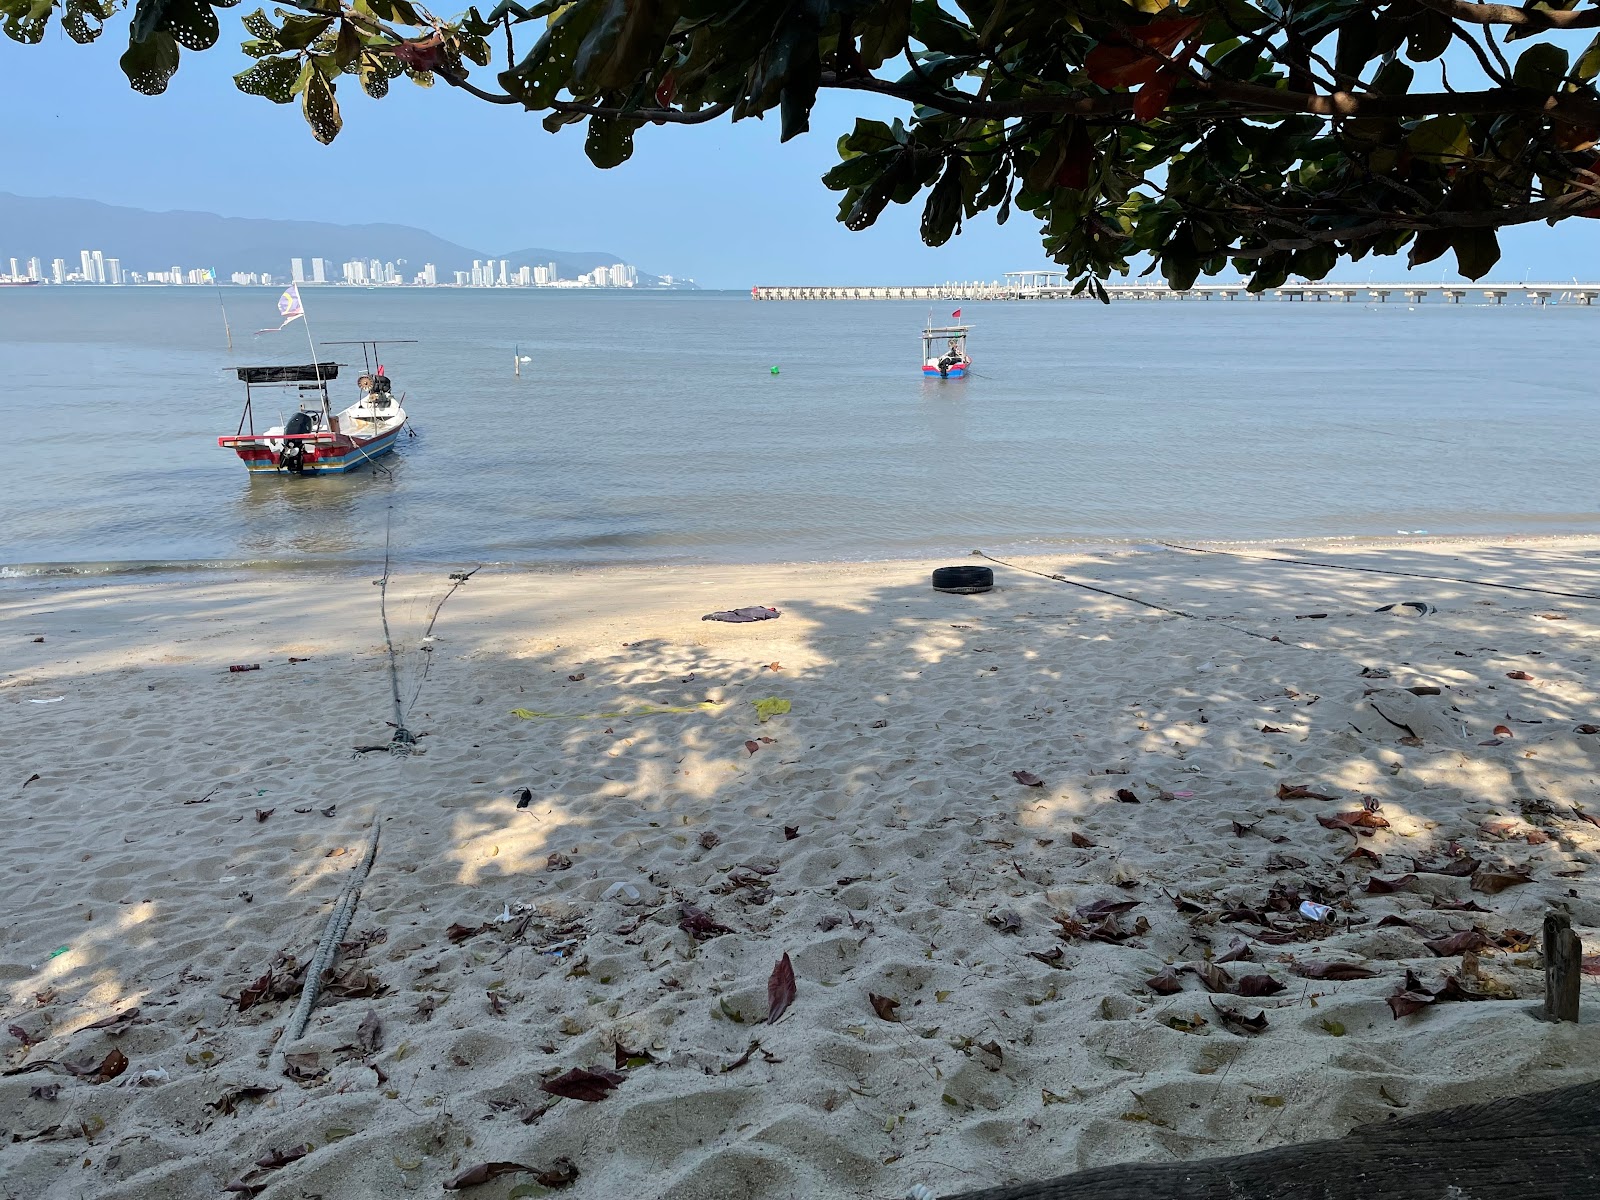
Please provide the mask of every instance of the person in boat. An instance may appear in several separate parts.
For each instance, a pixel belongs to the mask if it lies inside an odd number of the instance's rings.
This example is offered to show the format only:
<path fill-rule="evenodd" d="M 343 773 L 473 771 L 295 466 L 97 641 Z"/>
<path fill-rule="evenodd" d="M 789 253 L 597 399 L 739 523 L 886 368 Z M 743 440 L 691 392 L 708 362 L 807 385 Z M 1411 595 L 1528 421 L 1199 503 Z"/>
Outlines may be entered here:
<path fill-rule="evenodd" d="M 952 367 L 963 364 L 966 360 L 961 345 L 960 339 L 952 337 L 949 341 L 946 355 L 939 359 L 938 364 L 941 376 L 945 376 Z"/>

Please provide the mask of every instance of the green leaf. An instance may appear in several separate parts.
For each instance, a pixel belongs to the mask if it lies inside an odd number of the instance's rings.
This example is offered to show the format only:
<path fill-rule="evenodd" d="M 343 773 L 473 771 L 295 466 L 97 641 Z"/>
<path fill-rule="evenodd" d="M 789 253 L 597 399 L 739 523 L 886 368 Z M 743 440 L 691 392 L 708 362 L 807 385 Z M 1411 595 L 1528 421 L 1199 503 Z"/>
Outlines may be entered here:
<path fill-rule="evenodd" d="M 1515 86 L 1543 92 L 1552 92 L 1566 74 L 1569 60 L 1567 50 L 1552 43 L 1538 43 L 1528 47 L 1518 58 L 1513 69 L 1512 81 Z"/>
<path fill-rule="evenodd" d="M 1454 36 L 1454 29 L 1450 18 L 1434 10 L 1419 7 L 1407 25 L 1407 54 L 1415 62 L 1430 61 L 1442 55 L 1449 46 Z"/>
<path fill-rule="evenodd" d="M 1372 82 L 1373 90 L 1382 95 L 1401 95 L 1408 91 L 1415 76 L 1414 68 L 1399 58 L 1393 58 L 1384 64 L 1375 75 Z"/>
<path fill-rule="evenodd" d="M 283 17 L 282 27 L 275 34 L 276 40 L 286 50 L 304 50 L 327 31 L 333 23 L 333 18 L 329 16 L 289 14 Z"/>
<path fill-rule="evenodd" d="M 1489 272 L 1502 255 L 1495 232 L 1492 228 L 1456 229 L 1451 236 L 1451 242 L 1455 250 L 1459 273 L 1468 279 L 1477 280 Z"/>
<path fill-rule="evenodd" d="M 116 11 L 117 6 L 114 0 L 67 0 L 62 22 L 62 29 L 78 44 L 87 44 L 96 40 L 103 30 L 104 21 Z"/>
<path fill-rule="evenodd" d="M 1422 120 L 1406 134 L 1405 143 L 1418 157 L 1434 162 L 1454 162 L 1471 158 L 1473 151 L 1465 118 L 1455 113 Z"/>
<path fill-rule="evenodd" d="M 952 158 L 930 193 L 926 202 L 920 228 L 922 240 L 927 246 L 943 246 L 959 227 L 961 212 L 961 166 L 959 158 Z"/>
<path fill-rule="evenodd" d="M 217 17 L 208 0 L 167 0 L 161 27 L 168 31 L 183 48 L 196 52 L 210 49 L 218 39 L 220 30 Z"/>
<path fill-rule="evenodd" d="M 176 42 L 170 33 L 158 31 L 142 42 L 132 42 L 119 60 L 119 64 L 135 90 L 147 95 L 161 95 L 166 89 L 167 83 L 178 68 L 180 51 Z"/>
<path fill-rule="evenodd" d="M 247 94 L 261 96 L 279 104 L 286 104 L 292 101 L 296 84 L 301 71 L 301 65 L 297 57 L 273 57 L 262 59 L 250 68 L 233 77 L 238 89 Z"/>
<path fill-rule="evenodd" d="M 617 118 L 592 117 L 589 122 L 585 145 L 585 153 L 594 165 L 603 169 L 608 169 L 619 165 L 631 156 L 633 149 L 633 135 L 640 122 Z"/>
<path fill-rule="evenodd" d="M 350 72 L 356 70 L 363 48 L 360 33 L 355 24 L 347 20 L 340 20 L 333 53 L 335 60 L 341 71 Z"/>
<path fill-rule="evenodd" d="M 335 85 L 319 70 L 311 70 L 305 77 L 305 83 L 302 95 L 302 111 L 313 134 L 320 143 L 330 144 L 342 128 L 342 121 L 335 93 Z"/>
<path fill-rule="evenodd" d="M 1336 75 L 1345 77 L 1341 83 L 1359 78 L 1366 65 L 1377 53 L 1377 23 L 1369 13 L 1357 10 L 1349 13 L 1338 33 L 1334 63 Z"/>
<path fill-rule="evenodd" d="M 1441 257 L 1451 246 L 1451 237 L 1449 231 L 1439 230 L 1425 230 L 1417 234 L 1408 256 L 1408 266 L 1413 268 Z"/>
<path fill-rule="evenodd" d="M 1581 82 L 1588 82 L 1600 75 L 1600 35 L 1596 35 L 1579 58 L 1572 73 L 1574 78 Z"/>

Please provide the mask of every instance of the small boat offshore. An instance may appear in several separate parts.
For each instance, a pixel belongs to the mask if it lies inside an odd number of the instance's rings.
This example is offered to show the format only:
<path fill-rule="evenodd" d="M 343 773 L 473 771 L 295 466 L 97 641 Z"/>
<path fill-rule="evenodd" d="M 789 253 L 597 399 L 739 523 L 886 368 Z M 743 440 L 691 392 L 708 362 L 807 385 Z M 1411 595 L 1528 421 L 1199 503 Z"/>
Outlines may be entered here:
<path fill-rule="evenodd" d="M 926 376 L 937 376 L 942 379 L 965 378 L 971 367 L 971 361 L 966 348 L 967 336 L 970 326 L 956 325 L 945 327 L 933 327 L 930 320 L 922 332 L 922 373 Z M 960 309 L 952 315 L 959 319 Z"/>
<path fill-rule="evenodd" d="M 358 380 L 359 400 L 335 413 L 328 383 L 339 378 L 340 363 L 325 362 L 297 365 L 239 367 L 236 374 L 245 387 L 244 405 L 237 433 L 217 438 L 219 446 L 234 451 L 252 474 L 286 474 L 298 476 L 347 473 L 392 451 L 407 422 L 407 413 L 376 353 L 379 342 L 329 344 L 362 344 L 369 365 Z M 298 394 L 298 410 L 280 423 L 258 431 L 254 425 L 256 390 L 263 387 L 294 389 Z"/>

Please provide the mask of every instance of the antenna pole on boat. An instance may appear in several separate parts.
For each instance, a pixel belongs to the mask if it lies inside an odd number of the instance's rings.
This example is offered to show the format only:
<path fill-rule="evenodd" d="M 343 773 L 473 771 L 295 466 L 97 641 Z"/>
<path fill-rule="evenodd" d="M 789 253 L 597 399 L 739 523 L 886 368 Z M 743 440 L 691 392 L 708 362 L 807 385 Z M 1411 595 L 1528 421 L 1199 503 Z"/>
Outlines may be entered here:
<path fill-rule="evenodd" d="M 226 312 L 225 305 L 220 287 L 220 282 L 213 267 L 211 274 L 217 294 L 220 309 L 223 316 L 228 349 L 231 355 L 233 349 L 231 335 L 231 327 Z"/>
<path fill-rule="evenodd" d="M 300 318 L 305 328 L 314 367 L 323 397 L 324 407 L 324 419 L 331 430 L 332 424 L 332 416 L 326 379 L 322 377 L 314 340 L 309 324 L 309 317 L 304 304 L 303 297 L 301 297 L 301 314 Z"/>

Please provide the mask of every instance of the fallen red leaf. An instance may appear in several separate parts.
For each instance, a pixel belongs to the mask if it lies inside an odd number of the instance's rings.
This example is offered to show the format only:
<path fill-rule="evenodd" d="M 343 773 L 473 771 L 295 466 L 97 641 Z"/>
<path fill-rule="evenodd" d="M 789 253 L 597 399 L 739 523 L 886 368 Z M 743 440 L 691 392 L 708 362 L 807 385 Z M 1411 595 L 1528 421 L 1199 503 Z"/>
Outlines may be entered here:
<path fill-rule="evenodd" d="M 1514 737 L 1512 730 L 1508 727 L 1504 725 L 1497 725 L 1493 731 L 1493 737 L 1500 739 L 1510 739 Z"/>
<path fill-rule="evenodd" d="M 1254 1017 L 1247 1017 L 1242 1013 L 1219 1006 L 1214 1000 L 1209 1002 L 1221 1019 L 1225 1027 L 1244 1036 L 1254 1036 L 1264 1031 L 1269 1026 L 1265 1012 L 1260 1012 Z"/>
<path fill-rule="evenodd" d="M 1094 848 L 1097 844 L 1080 833 L 1074 832 L 1070 835 L 1071 844 L 1075 847 L 1084 849 L 1089 848 Z"/>
<path fill-rule="evenodd" d="M 1316 815 L 1316 820 L 1326 828 L 1347 830 L 1356 833 L 1360 836 L 1370 836 L 1370 830 L 1389 827 L 1389 822 L 1378 813 L 1363 809 L 1338 813 L 1332 816 Z"/>
<path fill-rule="evenodd" d="M 1302 799 L 1313 799 L 1323 801 L 1334 801 L 1337 797 L 1312 791 L 1304 785 L 1292 785 L 1284 783 L 1279 783 L 1277 791 L 1277 798 L 1281 800 Z"/>
<path fill-rule="evenodd" d="M 276 1169 L 299 1160 L 311 1152 L 312 1148 L 311 1144 L 302 1144 L 286 1150 L 271 1148 L 255 1161 L 255 1165 L 261 1168 L 269 1170 Z"/>
<path fill-rule="evenodd" d="M 768 1025 L 775 1023 L 792 1004 L 797 994 L 797 986 L 793 968 L 789 955 L 786 951 L 775 965 L 768 981 L 768 991 L 769 1009 L 767 1020 Z"/>
<path fill-rule="evenodd" d="M 1012 772 L 1014 780 L 1025 786 L 1034 787 L 1044 787 L 1044 780 L 1031 772 L 1024 770 L 1016 770 Z"/>
<path fill-rule="evenodd" d="M 705 910 L 686 903 L 680 906 L 680 918 L 679 927 L 690 934 L 697 941 L 703 941 L 716 936 L 734 932 L 731 928 L 717 922 Z"/>
<path fill-rule="evenodd" d="M 1520 670 L 1507 673 L 1506 677 L 1510 679 L 1521 681 L 1531 681 L 1534 677 L 1528 673 Z"/>
<path fill-rule="evenodd" d="M 1333 981 L 1344 981 L 1377 977 L 1378 973 L 1370 968 L 1352 963 L 1344 963 L 1315 960 L 1307 960 L 1291 963 L 1289 967 L 1291 972 L 1304 978 Z"/>
<path fill-rule="evenodd" d="M 481 1185 L 504 1175 L 534 1170 L 534 1168 L 515 1162 L 501 1161 L 479 1163 L 465 1169 L 443 1184 L 444 1190 L 460 1190 L 464 1188 Z"/>
<path fill-rule="evenodd" d="M 900 1005 L 900 1001 L 896 999 L 874 993 L 869 993 L 869 1001 L 876 1014 L 881 1020 L 898 1023 L 900 1019 L 896 1011 Z"/>
<path fill-rule="evenodd" d="M 599 1102 L 624 1081 L 625 1077 L 613 1071 L 604 1069 L 593 1071 L 581 1068 L 574 1068 L 540 1084 L 540 1088 L 547 1093 L 565 1098 L 589 1102 Z"/>
<path fill-rule="evenodd" d="M 1533 882 L 1533 878 L 1527 871 L 1519 869 L 1504 871 L 1493 871 L 1485 869 L 1479 871 L 1472 876 L 1471 889 L 1488 894 L 1496 894 L 1510 887 Z"/>
<path fill-rule="evenodd" d="M 1391 879 L 1385 879 L 1378 876 L 1370 876 L 1366 882 L 1364 890 L 1370 894 L 1383 894 L 1410 890 L 1411 885 L 1416 881 L 1416 876 L 1410 873 Z"/>
<path fill-rule="evenodd" d="M 760 748 L 760 744 L 752 740 L 747 740 L 744 745 L 750 755 L 754 755 Z"/>
<path fill-rule="evenodd" d="M 1475 928 L 1451 934 L 1445 937 L 1429 940 L 1424 943 L 1433 954 L 1442 957 L 1451 957 L 1478 950 L 1489 943 L 1489 939 L 1480 931 Z"/>
<path fill-rule="evenodd" d="M 1139 804 L 1140 800 L 1132 790 L 1127 788 L 1119 788 L 1115 794 L 1117 800 L 1122 803 L 1135 804 Z"/>
<path fill-rule="evenodd" d="M 1146 980 L 1146 986 L 1152 991 L 1162 995 L 1176 994 L 1182 990 L 1182 984 L 1174 968 L 1169 965 L 1160 972 Z"/>

